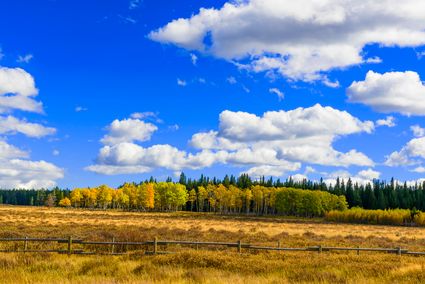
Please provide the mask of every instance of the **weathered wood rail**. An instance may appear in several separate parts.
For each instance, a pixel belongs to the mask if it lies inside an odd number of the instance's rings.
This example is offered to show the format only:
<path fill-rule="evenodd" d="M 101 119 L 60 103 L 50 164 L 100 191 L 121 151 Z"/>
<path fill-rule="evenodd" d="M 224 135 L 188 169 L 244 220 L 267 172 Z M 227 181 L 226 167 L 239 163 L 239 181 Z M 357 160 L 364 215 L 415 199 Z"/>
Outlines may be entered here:
<path fill-rule="evenodd" d="M 142 241 L 138 242 L 132 241 L 117 241 L 114 239 L 111 241 L 86 241 L 78 239 L 73 239 L 71 236 L 67 238 L 33 238 L 29 237 L 19 238 L 0 238 L 0 243 L 15 243 L 15 249 L 0 249 L 0 253 L 52 253 L 90 255 L 96 254 L 121 255 L 128 253 L 130 251 L 140 251 L 140 247 L 146 246 L 145 254 L 156 254 L 173 253 L 169 251 L 160 251 L 159 246 L 177 245 L 195 247 L 197 251 L 200 247 L 212 247 L 236 248 L 239 253 L 243 251 L 271 251 L 292 252 L 296 251 L 311 252 L 316 252 L 320 253 L 334 251 L 352 251 L 357 252 L 358 256 L 362 252 L 378 252 L 391 253 L 399 255 L 406 255 L 425 256 L 425 252 L 413 252 L 400 247 L 390 248 L 337 247 L 325 246 L 291 247 L 281 247 L 279 241 L 276 247 L 270 246 L 262 246 L 239 242 L 221 242 L 189 241 L 161 240 L 156 239 L 149 241 Z M 29 248 L 29 243 L 56 244 L 65 244 L 66 248 L 42 249 L 35 249 Z M 86 251 L 80 247 L 86 247 L 84 246 L 107 247 L 107 250 L 99 251 Z M 120 251 L 115 250 L 120 246 L 126 248 Z M 139 249 L 131 249 L 131 247 L 139 247 Z M 75 248 L 76 245 L 80 248 Z"/>

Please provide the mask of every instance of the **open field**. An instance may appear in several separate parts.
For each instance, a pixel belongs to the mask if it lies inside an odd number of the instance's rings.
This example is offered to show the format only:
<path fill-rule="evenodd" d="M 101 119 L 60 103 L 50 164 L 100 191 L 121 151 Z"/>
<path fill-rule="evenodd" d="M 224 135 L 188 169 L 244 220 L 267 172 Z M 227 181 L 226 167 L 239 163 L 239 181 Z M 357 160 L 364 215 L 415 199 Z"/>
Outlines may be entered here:
<path fill-rule="evenodd" d="M 5 283 L 52 282 L 103 283 L 130 282 L 195 283 L 202 282 L 209 283 L 230 282 L 241 283 L 252 282 L 256 283 L 317 282 L 356 283 L 363 282 L 392 282 L 419 283 L 425 281 L 425 257 L 398 256 L 384 253 L 362 253 L 359 257 L 354 253 L 324 253 L 320 255 L 314 252 L 266 253 L 249 253 L 237 254 L 234 249 L 222 252 L 185 250 L 177 254 L 154 256 L 145 256 L 138 253 L 124 256 L 75 256 L 36 254 L 0 254 L 0 281 Z M 367 247 L 402 247 L 410 250 L 425 251 L 425 228 L 339 224 L 325 223 L 320 219 L 302 219 L 258 217 L 226 216 L 183 212 L 173 213 L 138 213 L 114 211 L 97 211 L 51 208 L 2 206 L 0 210 L 0 238 L 9 237 L 65 237 L 70 236 L 86 240 L 101 240 L 136 241 L 151 240 L 155 237 L 172 240 L 233 241 L 241 240 L 246 243 L 251 243 L 276 246 L 278 241 L 285 247 L 324 245 L 328 246 Z"/>

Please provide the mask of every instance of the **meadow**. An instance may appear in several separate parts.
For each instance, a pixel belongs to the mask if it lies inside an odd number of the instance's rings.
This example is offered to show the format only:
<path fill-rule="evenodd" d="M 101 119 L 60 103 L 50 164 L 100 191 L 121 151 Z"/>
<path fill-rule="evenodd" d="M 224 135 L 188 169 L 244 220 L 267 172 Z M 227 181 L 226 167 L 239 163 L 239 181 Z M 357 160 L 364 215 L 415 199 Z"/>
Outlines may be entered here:
<path fill-rule="evenodd" d="M 420 283 L 425 281 L 425 257 L 399 256 L 393 254 L 362 252 L 360 256 L 353 252 L 328 252 L 320 254 L 313 252 L 256 252 L 244 251 L 239 255 L 235 249 L 220 251 L 181 249 L 175 254 L 149 256 L 136 252 L 121 256 L 89 256 L 30 253 L 22 254 L 0 253 L 0 282 L 7 283 L 210 283 L 232 282 L 237 283 L 303 283 L 307 282 L 326 283 L 386 283 L 390 282 L 407 283 Z M 174 212 L 166 213 L 127 212 L 116 210 L 103 211 L 99 210 L 6 206 L 0 206 L 0 238 L 11 237 L 65 237 L 70 236 L 86 240 L 105 240 L 138 241 L 151 240 L 155 237 L 166 240 L 223 241 L 237 241 L 274 246 L 279 242 L 285 247 L 298 247 L 319 245 L 357 247 L 402 247 L 410 250 L 425 251 L 425 228 L 414 227 L 346 224 L 328 222 L 322 219 L 217 215 L 212 213 Z"/>

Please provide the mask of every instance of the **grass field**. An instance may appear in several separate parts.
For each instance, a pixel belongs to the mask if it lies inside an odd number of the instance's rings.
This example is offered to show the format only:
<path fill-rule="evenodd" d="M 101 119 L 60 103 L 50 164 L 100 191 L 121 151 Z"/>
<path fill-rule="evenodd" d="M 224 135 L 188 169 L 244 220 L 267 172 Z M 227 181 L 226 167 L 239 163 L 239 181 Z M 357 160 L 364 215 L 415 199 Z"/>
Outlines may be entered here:
<path fill-rule="evenodd" d="M 253 252 L 236 253 L 234 249 L 224 251 L 184 250 L 176 254 L 153 256 L 146 256 L 138 253 L 122 256 L 71 256 L 51 254 L 0 254 L 0 283 L 149 283 L 153 282 L 168 283 L 221 283 L 225 282 L 242 283 L 291 283 L 295 282 L 338 283 L 420 283 L 425 282 L 425 257 L 398 256 L 384 253 L 363 253 L 359 256 L 354 253 L 340 252 L 330 252 L 319 254 L 312 252 L 259 253 Z M 66 237 L 70 235 L 86 240 L 107 240 L 136 241 L 151 240 L 155 237 L 171 240 L 234 241 L 240 240 L 251 243 L 275 246 L 279 240 L 283 247 L 322 245 L 329 246 L 395 247 L 400 246 L 410 250 L 425 251 L 425 228 L 336 224 L 326 223 L 319 219 L 304 219 L 257 217 L 227 216 L 183 212 L 173 213 L 137 213 L 114 211 L 97 211 L 50 208 L 38 208 L 3 206 L 0 210 L 0 237 Z"/>

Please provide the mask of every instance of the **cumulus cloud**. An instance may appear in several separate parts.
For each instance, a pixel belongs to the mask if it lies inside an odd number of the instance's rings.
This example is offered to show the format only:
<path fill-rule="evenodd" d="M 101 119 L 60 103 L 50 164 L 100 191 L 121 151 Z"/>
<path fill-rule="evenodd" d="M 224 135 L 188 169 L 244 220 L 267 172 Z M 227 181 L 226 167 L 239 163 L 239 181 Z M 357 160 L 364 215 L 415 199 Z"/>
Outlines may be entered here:
<path fill-rule="evenodd" d="M 48 188 L 56 185 L 56 180 L 64 177 L 64 170 L 46 161 L 33 161 L 29 160 L 29 153 L 9 144 L 3 138 L 0 142 L 0 188 L 33 188 L 37 189 L 42 188 Z M 33 77 L 21 68 L 10 68 L 0 67 L 0 112 L 11 112 L 14 110 L 20 110 L 39 113 L 43 113 L 42 104 L 34 100 L 34 97 L 38 95 L 38 90 L 36 89 Z M 0 134 L 5 135 L 12 135 L 18 133 L 31 137 L 38 138 L 56 133 L 56 129 L 48 127 L 35 123 L 31 123 L 23 119 L 19 119 L 11 115 L 7 116 L 0 116 Z"/>
<path fill-rule="evenodd" d="M 370 169 L 360 171 L 356 174 L 351 174 L 347 171 L 338 171 L 330 173 L 324 181 L 325 183 L 335 185 L 336 183 L 336 179 L 339 178 L 347 183 L 348 179 L 351 179 L 352 183 L 365 184 L 373 182 L 373 180 L 378 179 L 380 178 L 381 174 L 380 172 Z"/>
<path fill-rule="evenodd" d="M 33 161 L 17 159 L 13 159 L 11 160 L 5 160 L 0 162 L 0 188 L 18 188 L 31 189 L 50 188 L 56 185 L 56 180 L 64 177 L 64 170 L 52 164 L 44 161 Z"/>
<path fill-rule="evenodd" d="M 346 112 L 318 105 L 308 108 L 300 108 L 289 111 L 279 111 L 267 112 L 260 116 L 243 112 L 224 111 L 220 114 L 218 130 L 213 130 L 206 132 L 195 133 L 188 143 L 198 151 L 193 153 L 180 150 L 170 145 L 156 145 L 145 147 L 132 143 L 143 139 L 123 139 L 128 136 L 122 133 L 115 135 L 109 144 L 100 149 L 96 163 L 86 169 L 100 173 L 103 172 L 107 174 L 130 172 L 146 172 L 158 168 L 164 168 L 175 171 L 180 171 L 185 168 L 194 169 L 199 169 L 211 166 L 215 164 L 226 164 L 238 167 L 249 167 L 246 172 L 255 176 L 264 175 L 281 176 L 285 173 L 299 170 L 303 162 L 314 164 L 347 167 L 351 165 L 366 166 L 373 166 L 374 162 L 364 154 L 354 149 L 345 152 L 341 152 L 333 148 L 333 143 L 337 138 L 358 133 L 371 133 L 375 127 L 372 121 L 361 121 Z"/>
<path fill-rule="evenodd" d="M 335 68 L 343 68 L 362 63 L 378 63 L 377 57 L 363 58 L 363 48 L 369 44 L 378 44 L 384 46 L 417 47 L 425 44 L 425 3 L 420 0 L 409 0 L 405 1 L 393 0 L 374 1 L 342 0 L 315 1 L 303 0 L 299 1 L 283 0 L 248 0 L 227 2 L 222 8 L 201 8 L 199 12 L 188 18 L 175 19 L 159 29 L 150 32 L 149 38 L 160 43 L 171 44 L 190 50 L 194 50 L 236 63 L 239 67 L 258 72 L 276 72 L 291 79 L 309 81 L 325 79 L 324 73 Z"/>
<path fill-rule="evenodd" d="M 391 128 L 396 126 L 395 122 L 395 118 L 392 116 L 388 116 L 384 119 L 380 119 L 376 121 L 376 126 L 386 126 Z"/>
<path fill-rule="evenodd" d="M 7 112 L 15 109 L 30 112 L 43 113 L 42 104 L 34 100 L 34 97 L 38 95 L 38 91 L 35 86 L 34 78 L 24 70 L 20 68 L 12 68 L 0 67 L 0 112 Z"/>
<path fill-rule="evenodd" d="M 106 129 L 110 132 L 101 139 L 102 144 L 111 145 L 117 144 L 123 142 L 129 142 L 138 141 L 142 142 L 145 141 L 150 140 L 151 136 L 158 128 L 154 125 L 143 121 L 138 119 L 126 119 L 122 120 L 114 120 Z"/>
<path fill-rule="evenodd" d="M 12 145 L 0 140 L 0 188 L 4 188 L 8 189 L 15 188 L 23 188 L 28 189 L 33 188 L 37 189 L 42 188 L 48 188 L 56 185 L 56 180 L 64 177 L 64 170 L 52 164 L 44 161 L 31 161 L 26 159 L 29 158 L 29 153 L 21 150 Z"/>
<path fill-rule="evenodd" d="M 283 100 L 284 98 L 284 93 L 277 88 L 270 88 L 269 91 L 269 93 L 274 94 L 278 97 L 279 101 Z"/>
<path fill-rule="evenodd" d="M 197 169 L 208 167 L 220 159 L 224 162 L 224 157 L 220 158 L 226 152 L 213 153 L 209 151 L 203 151 L 194 155 L 178 149 L 169 145 L 156 145 L 146 148 L 136 144 L 124 142 L 111 146 L 105 146 L 101 148 L 98 156 L 96 165 L 91 165 L 85 169 L 99 173 L 109 174 L 140 173 L 149 172 L 156 168 L 164 168 L 176 171 L 184 168 Z"/>
<path fill-rule="evenodd" d="M 363 132 L 370 133 L 374 130 L 374 123 L 370 121 L 363 122 L 349 114 L 348 112 L 335 109 L 331 107 L 325 107 L 318 104 L 309 108 L 299 108 L 289 111 L 275 111 L 267 112 L 261 117 L 245 112 L 239 112 L 223 111 L 220 115 L 220 134 L 224 137 L 239 141 L 248 141 L 277 140 L 324 136 L 345 135 Z"/>
<path fill-rule="evenodd" d="M 414 125 L 410 127 L 411 131 L 412 131 L 414 136 L 417 137 L 421 137 L 425 136 L 425 128 L 423 128 L 418 125 Z"/>
<path fill-rule="evenodd" d="M 402 166 L 418 164 L 420 162 L 414 158 L 418 158 L 425 159 L 425 137 L 421 137 L 419 138 L 415 138 L 409 141 L 400 151 L 396 151 L 390 154 L 387 158 L 385 162 L 386 166 Z"/>
<path fill-rule="evenodd" d="M 5 141 L 0 140 L 0 160 L 3 161 L 8 159 L 19 158 L 27 158 L 29 157 L 29 153 L 22 150 L 14 146 L 9 144 Z"/>
<path fill-rule="evenodd" d="M 26 120 L 21 120 L 9 115 L 10 116 L 4 117 L 0 116 L 0 134 L 7 134 L 7 135 L 19 133 L 23 134 L 29 137 L 40 138 L 48 135 L 52 135 L 56 133 L 56 128 L 46 127 L 40 124 L 27 122 Z"/>
<path fill-rule="evenodd" d="M 281 177 L 285 175 L 288 171 L 295 171 L 299 169 L 299 164 L 288 164 L 288 166 L 287 167 L 283 166 L 273 166 L 265 165 L 253 167 L 242 173 L 248 174 L 250 176 L 254 178 L 269 177 L 269 176 L 276 177 Z M 298 174 L 294 175 L 298 177 Z"/>
<path fill-rule="evenodd" d="M 353 82 L 351 86 L 347 90 L 347 94 L 350 102 L 357 103 L 361 103 L 372 107 L 375 111 L 386 113 L 396 112 L 408 116 L 412 115 L 425 116 L 425 87 L 417 73 L 412 71 L 400 72 L 390 72 L 382 74 L 369 71 L 364 81 Z"/>

